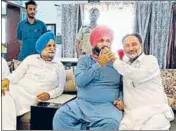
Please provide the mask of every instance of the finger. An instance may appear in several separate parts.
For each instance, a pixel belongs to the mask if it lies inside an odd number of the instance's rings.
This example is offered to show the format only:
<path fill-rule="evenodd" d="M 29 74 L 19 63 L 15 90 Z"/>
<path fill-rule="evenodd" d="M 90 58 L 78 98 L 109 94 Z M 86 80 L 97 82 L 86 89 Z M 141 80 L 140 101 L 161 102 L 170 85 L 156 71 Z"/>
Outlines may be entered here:
<path fill-rule="evenodd" d="M 2 90 L 2 95 L 5 96 L 5 92 L 6 91 Z"/>
<path fill-rule="evenodd" d="M 118 100 L 117 105 L 119 105 L 120 107 L 121 104 L 120 100 L 119 102 Z"/>
<path fill-rule="evenodd" d="M 37 98 L 40 99 L 42 98 L 42 95 L 38 95 Z"/>
<path fill-rule="evenodd" d="M 106 46 L 103 50 L 105 54 L 109 51 L 107 47 Z"/>
<path fill-rule="evenodd" d="M 103 54 L 103 50 L 101 50 L 99 54 L 99 56 L 100 58 Z"/>
<path fill-rule="evenodd" d="M 38 95 L 36 96 L 39 97 L 43 95 L 43 93 L 42 93 Z"/>
<path fill-rule="evenodd" d="M 118 104 L 118 100 L 115 100 L 114 103 L 116 106 Z"/>
<path fill-rule="evenodd" d="M 41 97 L 39 96 L 36 97 L 39 99 L 41 99 Z"/>
<path fill-rule="evenodd" d="M 38 99 L 43 100 L 47 99 L 46 98 L 46 95 L 45 94 L 41 94 L 38 98 Z"/>
<path fill-rule="evenodd" d="M 115 57 L 111 56 L 110 59 L 111 61 L 115 59 Z"/>
<path fill-rule="evenodd" d="M 106 53 L 106 52 L 103 48 L 101 51 L 102 56 L 103 55 L 107 54 Z"/>
<path fill-rule="evenodd" d="M 41 96 L 39 95 L 41 94 L 37 95 L 37 98 Z"/>
<path fill-rule="evenodd" d="M 108 56 L 112 55 L 113 54 L 109 51 L 105 54 Z"/>
<path fill-rule="evenodd" d="M 110 49 L 110 47 L 109 49 L 106 45 L 104 48 L 105 51 L 109 51 Z"/>
<path fill-rule="evenodd" d="M 38 97 L 39 100 L 43 100 L 43 97 Z"/>

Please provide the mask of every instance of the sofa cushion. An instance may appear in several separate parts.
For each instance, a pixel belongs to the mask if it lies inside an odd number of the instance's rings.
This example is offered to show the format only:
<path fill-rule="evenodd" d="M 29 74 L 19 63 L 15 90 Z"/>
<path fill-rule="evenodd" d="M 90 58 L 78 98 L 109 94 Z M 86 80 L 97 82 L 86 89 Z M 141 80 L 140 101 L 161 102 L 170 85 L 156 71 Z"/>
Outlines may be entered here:
<path fill-rule="evenodd" d="M 64 92 L 68 92 L 66 93 L 71 92 L 76 92 L 75 79 L 74 78 L 73 69 L 68 69 L 70 70 L 66 70 L 66 84 L 64 88 Z"/>
<path fill-rule="evenodd" d="M 167 94 L 169 103 L 174 110 L 176 110 L 176 70 L 174 69 L 164 69 L 166 70 L 161 70 L 161 74 L 162 80 L 166 94 Z"/>

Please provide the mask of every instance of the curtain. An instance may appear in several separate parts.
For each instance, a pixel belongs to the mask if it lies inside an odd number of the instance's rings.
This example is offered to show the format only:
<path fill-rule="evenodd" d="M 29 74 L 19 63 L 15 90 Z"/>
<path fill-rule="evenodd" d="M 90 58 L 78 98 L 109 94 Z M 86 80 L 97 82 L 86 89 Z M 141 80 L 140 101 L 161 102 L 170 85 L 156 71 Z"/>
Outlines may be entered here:
<path fill-rule="evenodd" d="M 150 33 L 149 31 L 151 20 L 151 14 L 152 2 L 146 1 L 142 1 L 140 2 L 136 2 L 135 7 L 136 5 L 136 19 L 135 24 L 136 22 L 135 27 L 135 32 L 138 32 L 142 37 L 144 44 L 144 52 L 147 54 L 149 54 L 149 47 L 150 49 L 149 38 Z"/>
<path fill-rule="evenodd" d="M 168 46 L 169 27 L 171 20 L 171 12 L 172 2 L 168 1 L 159 1 L 147 2 L 143 2 L 139 1 L 138 3 L 137 1 L 136 12 L 136 22 L 136 30 L 142 35 L 144 43 L 144 50 L 148 52 L 148 53 L 157 57 L 160 68 L 166 69 L 166 58 Z"/>
<path fill-rule="evenodd" d="M 76 35 L 78 31 L 79 12 L 79 4 L 63 4 L 61 8 L 62 12 L 61 29 L 62 36 L 63 38 L 62 53 L 62 57 L 74 58 L 75 56 L 75 51 L 76 45 L 75 47 L 76 40 L 75 42 Z"/>
<path fill-rule="evenodd" d="M 77 33 L 81 27 L 83 23 L 83 16 L 84 18 L 83 13 L 83 4 L 80 4 L 79 9 L 78 20 L 78 24 Z"/>
<path fill-rule="evenodd" d="M 150 44 L 150 53 L 158 58 L 159 66 L 164 69 L 166 68 L 166 58 L 168 45 L 169 27 L 169 26 L 171 22 L 171 12 L 172 2 L 166 1 L 160 2 L 162 1 L 156 1 L 152 2 L 152 10 L 151 19 Z"/>
<path fill-rule="evenodd" d="M 170 25 L 169 35 L 169 39 L 168 44 L 169 44 L 168 48 L 167 57 L 167 68 L 176 69 L 176 2 L 174 5 L 173 3 L 172 10 L 172 23 Z"/>

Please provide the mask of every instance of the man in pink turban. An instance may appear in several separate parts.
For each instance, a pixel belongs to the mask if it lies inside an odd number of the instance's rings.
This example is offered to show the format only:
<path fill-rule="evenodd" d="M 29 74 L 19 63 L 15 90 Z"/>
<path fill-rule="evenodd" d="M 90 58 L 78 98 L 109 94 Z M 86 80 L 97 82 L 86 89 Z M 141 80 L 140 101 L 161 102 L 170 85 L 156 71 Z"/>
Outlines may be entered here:
<path fill-rule="evenodd" d="M 103 26 L 98 26 L 93 29 L 90 35 L 90 42 L 92 46 L 92 55 L 87 54 L 80 57 L 77 67 L 75 71 L 75 80 L 77 88 L 78 94 L 76 99 L 66 104 L 59 109 L 57 111 L 54 117 L 53 122 L 53 129 L 56 130 L 113 130 L 117 130 L 123 114 L 120 108 L 118 109 L 114 106 L 113 101 L 117 99 L 122 101 L 122 87 L 121 78 L 119 74 L 113 67 L 111 60 L 112 55 L 109 49 L 113 41 L 113 32 L 110 28 Z"/>

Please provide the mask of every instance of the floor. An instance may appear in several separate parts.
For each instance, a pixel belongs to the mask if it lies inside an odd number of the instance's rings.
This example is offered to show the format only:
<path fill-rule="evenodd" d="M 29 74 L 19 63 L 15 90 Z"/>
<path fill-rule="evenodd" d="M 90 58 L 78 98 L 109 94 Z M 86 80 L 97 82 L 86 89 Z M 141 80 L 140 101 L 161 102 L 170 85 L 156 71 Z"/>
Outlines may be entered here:
<path fill-rule="evenodd" d="M 170 131 L 176 131 L 176 113 L 175 116 L 175 120 L 171 122 L 171 126 Z"/>

